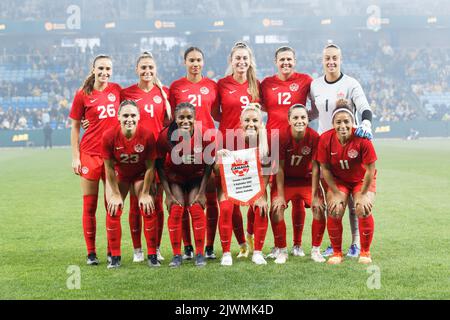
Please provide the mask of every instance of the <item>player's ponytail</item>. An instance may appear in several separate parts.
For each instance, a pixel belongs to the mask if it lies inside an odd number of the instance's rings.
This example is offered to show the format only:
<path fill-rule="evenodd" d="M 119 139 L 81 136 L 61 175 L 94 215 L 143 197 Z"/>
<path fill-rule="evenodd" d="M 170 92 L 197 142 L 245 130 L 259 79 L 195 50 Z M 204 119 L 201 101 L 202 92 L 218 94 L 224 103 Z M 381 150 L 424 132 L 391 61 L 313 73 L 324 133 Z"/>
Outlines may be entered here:
<path fill-rule="evenodd" d="M 260 158 L 261 160 L 265 159 L 268 155 L 269 154 L 268 139 L 267 130 L 263 121 L 263 119 L 261 109 L 261 105 L 258 103 L 251 103 L 248 105 L 242 110 L 241 115 L 241 120 L 242 118 L 246 112 L 251 111 L 255 111 L 258 115 L 261 125 L 259 129 L 258 130 L 258 146 Z"/>
<path fill-rule="evenodd" d="M 106 55 L 99 55 L 95 57 L 93 62 L 92 65 L 92 70 L 90 74 L 84 81 L 81 89 L 86 95 L 90 95 L 92 92 L 94 88 L 95 80 L 95 74 L 93 71 L 95 67 L 95 63 L 100 59 L 107 59 L 112 60 L 111 57 L 110 57 Z"/>
<path fill-rule="evenodd" d="M 231 51 L 229 59 L 229 64 L 226 73 L 227 76 L 233 73 L 231 62 L 233 56 L 235 51 L 239 49 L 246 49 L 249 54 L 250 61 L 249 63 L 249 67 L 246 74 L 248 83 L 248 87 L 251 98 L 251 102 L 257 102 L 260 98 L 260 92 L 256 74 L 256 63 L 253 52 L 249 46 L 244 42 L 237 42 L 233 47 Z"/>

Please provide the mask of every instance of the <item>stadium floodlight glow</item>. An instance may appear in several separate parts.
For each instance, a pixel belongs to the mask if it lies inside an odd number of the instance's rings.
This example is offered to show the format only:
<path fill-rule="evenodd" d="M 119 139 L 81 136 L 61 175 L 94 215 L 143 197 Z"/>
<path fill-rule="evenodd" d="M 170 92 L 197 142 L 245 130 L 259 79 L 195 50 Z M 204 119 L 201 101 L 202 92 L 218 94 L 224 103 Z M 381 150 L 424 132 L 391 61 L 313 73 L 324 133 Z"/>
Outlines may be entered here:
<path fill-rule="evenodd" d="M 321 25 L 331 25 L 332 21 L 331 19 L 322 19 L 321 21 Z"/>
<path fill-rule="evenodd" d="M 433 24 L 437 23 L 437 17 L 433 16 L 432 17 L 428 17 L 427 19 L 427 23 L 429 24 Z"/>
<path fill-rule="evenodd" d="M 105 24 L 105 29 L 112 29 L 116 28 L 116 23 L 114 22 L 110 22 Z"/>
<path fill-rule="evenodd" d="M 6 24 L 0 24 L 0 30 L 6 30 L 7 26 L 6 28 Z"/>
<path fill-rule="evenodd" d="M 223 27 L 225 23 L 224 22 L 223 20 L 217 20 L 219 21 L 214 21 L 214 22 L 213 26 L 216 27 Z"/>

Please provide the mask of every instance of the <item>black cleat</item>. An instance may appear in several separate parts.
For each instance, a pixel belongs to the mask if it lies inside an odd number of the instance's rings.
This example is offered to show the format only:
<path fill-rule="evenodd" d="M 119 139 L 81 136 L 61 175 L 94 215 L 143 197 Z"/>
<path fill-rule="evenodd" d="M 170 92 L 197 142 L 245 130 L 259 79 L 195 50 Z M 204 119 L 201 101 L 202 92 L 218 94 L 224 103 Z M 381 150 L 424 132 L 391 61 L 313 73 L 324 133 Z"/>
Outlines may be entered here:
<path fill-rule="evenodd" d="M 185 246 L 184 251 L 183 260 L 192 260 L 194 257 L 194 250 L 192 245 L 188 246 Z"/>
<path fill-rule="evenodd" d="M 202 267 L 206 265 L 206 261 L 205 256 L 199 253 L 199 254 L 196 255 L 195 264 L 195 266 L 200 267 Z"/>
<path fill-rule="evenodd" d="M 107 267 L 108 269 L 119 268 L 121 265 L 121 257 L 119 256 L 111 256 L 111 261 L 108 265 Z"/>
<path fill-rule="evenodd" d="M 153 255 L 148 255 L 148 266 L 151 267 L 160 267 L 161 265 L 158 259 L 157 258 L 157 254 L 151 254 Z"/>
<path fill-rule="evenodd" d="M 169 265 L 169 267 L 174 268 L 180 267 L 182 263 L 182 259 L 181 255 L 175 255 Z"/>
<path fill-rule="evenodd" d="M 99 263 L 99 261 L 97 257 L 95 252 L 91 252 L 93 253 L 89 253 L 87 257 L 87 265 L 98 265 Z"/>
<path fill-rule="evenodd" d="M 205 258 L 208 259 L 216 259 L 216 255 L 215 255 L 213 246 L 206 246 L 205 249 Z"/>

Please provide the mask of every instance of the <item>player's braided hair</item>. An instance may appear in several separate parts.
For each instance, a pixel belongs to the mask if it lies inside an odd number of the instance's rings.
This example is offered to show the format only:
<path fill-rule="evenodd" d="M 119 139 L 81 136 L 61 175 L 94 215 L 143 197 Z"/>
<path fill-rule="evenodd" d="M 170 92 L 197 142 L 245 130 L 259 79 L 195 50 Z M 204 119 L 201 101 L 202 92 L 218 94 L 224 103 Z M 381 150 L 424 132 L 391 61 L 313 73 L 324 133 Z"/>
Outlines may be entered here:
<path fill-rule="evenodd" d="M 232 75 L 232 68 L 231 61 L 236 50 L 243 49 L 247 50 L 250 59 L 249 63 L 249 67 L 247 71 L 247 75 L 248 87 L 253 103 L 254 102 L 258 101 L 260 97 L 259 86 L 257 81 L 256 72 L 256 64 L 253 52 L 249 46 L 244 42 L 237 42 L 233 47 L 230 54 L 229 59 L 229 64 L 225 75 Z"/>
<path fill-rule="evenodd" d="M 179 112 L 184 109 L 189 109 L 192 111 L 194 119 L 195 119 L 195 106 L 188 102 L 183 102 L 179 104 L 175 107 L 174 114 L 174 118 L 170 124 L 168 128 L 167 138 L 170 144 L 173 146 L 175 145 L 178 139 L 171 140 L 172 136 L 172 135 L 178 128 L 178 126 L 176 122 L 176 117 L 178 113 Z"/>
<path fill-rule="evenodd" d="M 90 75 L 84 80 L 81 90 L 87 95 L 91 94 L 93 90 L 95 82 L 95 75 L 96 74 L 91 71 Z M 109 55 L 100 54 L 94 58 L 92 65 L 92 71 L 95 67 L 95 63 L 100 59 L 108 59 L 112 61 L 112 59 Z"/>
<path fill-rule="evenodd" d="M 139 115 L 140 111 L 139 113 L 139 108 L 136 103 L 135 101 L 131 100 L 125 100 L 121 102 L 118 110 L 118 114 L 120 114 L 123 107 L 129 105 L 130 105 L 136 108 Z"/>
<path fill-rule="evenodd" d="M 261 105 L 258 103 L 250 103 L 246 107 L 245 106 L 241 112 L 241 122 L 246 112 L 251 111 L 255 111 L 258 115 L 261 125 L 259 129 L 258 130 L 258 146 L 259 150 L 260 158 L 263 159 L 269 154 L 267 131 L 264 123 L 262 117 Z"/>
<path fill-rule="evenodd" d="M 166 115 L 169 120 L 171 119 L 171 107 L 166 92 L 164 91 L 162 82 L 160 80 L 157 75 L 157 72 L 154 73 L 153 81 L 154 85 L 156 85 L 160 91 L 162 96 L 163 97 L 166 109 Z M 153 60 L 156 63 L 154 58 L 151 52 L 144 52 L 138 57 L 136 65 L 137 66 L 142 59 L 149 58 Z"/>

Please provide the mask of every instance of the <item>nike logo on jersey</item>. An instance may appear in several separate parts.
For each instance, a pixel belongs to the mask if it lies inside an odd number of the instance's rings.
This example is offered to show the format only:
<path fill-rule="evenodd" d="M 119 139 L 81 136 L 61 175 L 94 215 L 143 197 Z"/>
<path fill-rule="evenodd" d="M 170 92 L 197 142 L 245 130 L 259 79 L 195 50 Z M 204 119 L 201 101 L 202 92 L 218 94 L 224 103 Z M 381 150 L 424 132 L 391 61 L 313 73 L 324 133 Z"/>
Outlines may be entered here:
<path fill-rule="evenodd" d="M 337 155 L 339 153 L 335 152 L 336 153 L 331 152 L 331 156 Z"/>
<path fill-rule="evenodd" d="M 291 152 L 295 150 L 293 149 L 290 149 L 286 150 L 286 152 Z"/>
<path fill-rule="evenodd" d="M 180 91 L 182 91 L 182 93 L 184 93 L 190 90 L 191 89 L 184 89 Z"/>
<path fill-rule="evenodd" d="M 89 101 L 91 102 L 89 103 L 93 103 L 97 101 L 99 99 L 97 98 Z"/>
<path fill-rule="evenodd" d="M 273 91 L 278 90 L 278 87 L 274 88 L 272 88 Z"/>
<path fill-rule="evenodd" d="M 232 94 L 236 92 L 238 90 L 233 90 L 228 92 L 230 93 L 228 94 Z"/>
<path fill-rule="evenodd" d="M 135 102 L 138 102 L 142 100 L 142 98 L 138 99 L 136 99 Z"/>
<path fill-rule="evenodd" d="M 125 147 L 116 147 L 116 150 L 120 150 L 124 148 Z"/>

